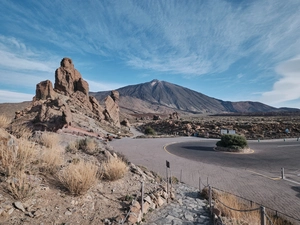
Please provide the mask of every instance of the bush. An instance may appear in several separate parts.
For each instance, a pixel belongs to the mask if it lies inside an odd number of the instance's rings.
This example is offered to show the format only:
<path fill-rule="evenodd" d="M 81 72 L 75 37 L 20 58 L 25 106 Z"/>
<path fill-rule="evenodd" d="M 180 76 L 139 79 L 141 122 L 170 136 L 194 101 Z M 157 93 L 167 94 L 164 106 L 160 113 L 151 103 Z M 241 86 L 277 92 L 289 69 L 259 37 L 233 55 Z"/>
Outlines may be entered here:
<path fill-rule="evenodd" d="M 117 180 L 123 177 L 126 173 L 128 169 L 126 163 L 121 160 L 117 158 L 112 158 L 110 159 L 102 165 L 101 174 L 102 174 L 104 179 L 111 181 Z"/>
<path fill-rule="evenodd" d="M 0 115 L 0 128 L 5 128 L 10 124 L 11 120 L 9 119 L 4 115 Z"/>
<path fill-rule="evenodd" d="M 48 148 L 52 148 L 56 146 L 58 146 L 60 140 L 59 136 L 55 133 L 48 132 L 44 132 L 40 137 L 40 142 L 42 145 L 47 147 Z"/>
<path fill-rule="evenodd" d="M 85 162 L 81 160 L 77 163 L 76 164 L 72 163 L 63 170 L 59 175 L 59 179 L 62 184 L 70 191 L 70 193 L 76 196 L 84 194 L 94 185 L 97 179 L 97 166 L 91 163 L 87 162 Z"/>
<path fill-rule="evenodd" d="M 34 143 L 28 141 L 23 139 L 19 139 L 18 141 L 18 145 L 14 144 L 12 145 L 8 145 L 1 142 L 0 145 L 0 159 L 1 165 L 0 167 L 5 174 L 5 175 L 9 176 L 17 172 L 26 170 L 35 157 L 36 153 L 34 146 Z"/>
<path fill-rule="evenodd" d="M 156 133 L 154 129 L 152 127 L 148 126 L 145 128 L 145 132 L 143 132 L 147 135 L 155 135 Z"/>
<path fill-rule="evenodd" d="M 248 146 L 246 138 L 244 136 L 236 135 L 226 134 L 221 137 L 221 140 L 216 143 L 217 146 L 222 147 L 236 149 L 242 149 L 247 147 Z"/>
<path fill-rule="evenodd" d="M 79 149 L 81 149 L 88 154 L 93 154 L 97 153 L 98 149 L 98 145 L 96 141 L 97 140 L 95 140 L 91 138 L 87 138 L 79 140 Z"/>
<path fill-rule="evenodd" d="M 63 154 L 62 150 L 58 147 L 54 147 L 50 148 L 47 148 L 43 150 L 41 158 L 42 164 L 42 169 L 45 171 L 50 173 L 51 174 L 55 174 L 63 163 Z"/>
<path fill-rule="evenodd" d="M 8 188 L 7 186 L 8 191 L 14 199 L 18 200 L 22 200 L 32 196 L 35 192 L 35 187 L 26 174 L 25 174 L 21 172 L 14 176 L 8 184 Z"/>

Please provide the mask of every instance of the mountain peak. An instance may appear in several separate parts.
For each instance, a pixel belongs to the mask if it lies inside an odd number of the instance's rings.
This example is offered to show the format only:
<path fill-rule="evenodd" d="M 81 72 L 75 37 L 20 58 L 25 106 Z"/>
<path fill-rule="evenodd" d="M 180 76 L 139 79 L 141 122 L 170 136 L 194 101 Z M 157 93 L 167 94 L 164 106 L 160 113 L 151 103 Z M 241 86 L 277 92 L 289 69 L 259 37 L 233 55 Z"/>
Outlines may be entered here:
<path fill-rule="evenodd" d="M 150 85 L 153 86 L 157 84 L 158 83 L 160 83 L 160 81 L 156 79 L 152 79 L 154 80 L 150 81 Z"/>

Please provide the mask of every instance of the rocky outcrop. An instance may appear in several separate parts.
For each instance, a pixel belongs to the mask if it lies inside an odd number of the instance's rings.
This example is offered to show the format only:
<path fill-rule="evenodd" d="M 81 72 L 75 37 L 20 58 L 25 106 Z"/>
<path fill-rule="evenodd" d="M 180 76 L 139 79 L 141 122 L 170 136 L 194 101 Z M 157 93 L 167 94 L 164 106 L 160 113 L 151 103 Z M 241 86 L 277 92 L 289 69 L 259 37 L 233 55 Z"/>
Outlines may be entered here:
<path fill-rule="evenodd" d="M 180 118 L 177 112 L 173 112 L 172 114 L 169 114 L 169 119 L 180 119 Z"/>
<path fill-rule="evenodd" d="M 56 91 L 60 92 L 66 95 L 71 95 L 75 92 L 78 91 L 82 92 L 86 95 L 88 95 L 89 90 L 88 83 L 82 79 L 81 74 L 75 69 L 71 59 L 69 58 L 63 58 L 60 64 L 61 65 L 55 72 L 55 83 L 54 87 Z"/>
<path fill-rule="evenodd" d="M 72 60 L 69 58 L 64 58 L 61 60 L 60 67 L 55 72 L 55 80 L 54 89 L 50 80 L 42 81 L 36 85 L 36 94 L 32 102 L 30 107 L 25 110 L 16 113 L 15 120 L 24 120 L 27 124 L 31 124 L 34 130 L 41 130 L 56 131 L 64 127 L 72 126 L 87 130 L 99 130 L 98 127 L 101 127 L 101 124 L 109 125 L 110 133 L 112 129 L 119 130 L 120 125 L 119 112 L 119 93 L 116 91 L 112 91 L 110 96 L 108 96 L 105 102 L 105 109 L 101 106 L 95 97 L 89 95 L 89 85 L 82 77 L 80 73 L 75 69 Z"/>
<path fill-rule="evenodd" d="M 54 92 L 52 82 L 50 80 L 46 80 L 41 82 L 36 85 L 36 91 L 35 100 L 45 100 L 49 98 L 51 99 L 55 99 L 57 96 L 58 95 Z"/>
<path fill-rule="evenodd" d="M 119 104 L 118 106 L 119 98 L 119 93 L 116 91 L 112 91 L 110 96 L 108 96 L 105 100 L 105 108 L 104 112 L 105 120 L 109 121 L 110 122 L 114 125 L 120 127 L 119 109 Z"/>

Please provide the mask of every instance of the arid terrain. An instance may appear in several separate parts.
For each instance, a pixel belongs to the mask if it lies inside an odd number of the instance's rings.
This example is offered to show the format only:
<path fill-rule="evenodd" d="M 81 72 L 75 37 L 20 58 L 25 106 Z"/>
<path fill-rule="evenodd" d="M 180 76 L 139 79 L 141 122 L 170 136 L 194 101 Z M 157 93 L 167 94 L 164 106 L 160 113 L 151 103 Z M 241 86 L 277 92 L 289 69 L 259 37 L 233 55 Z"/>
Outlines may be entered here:
<path fill-rule="evenodd" d="M 134 127 L 145 135 L 139 134 L 139 138 L 190 136 L 213 138 L 221 138 L 221 132 L 234 132 L 247 138 L 259 140 L 281 138 L 300 138 L 300 115 L 293 109 L 289 112 L 284 109 L 269 112 L 273 108 L 255 103 L 230 104 L 243 113 L 243 106 L 252 112 L 260 112 L 255 114 L 223 114 L 215 115 L 204 113 L 197 114 L 191 113 L 191 109 L 182 109 L 177 111 L 163 104 L 159 104 L 149 108 L 145 102 L 140 102 L 143 107 L 133 113 L 136 102 L 122 97 L 118 91 L 112 91 L 97 99 L 89 94 L 89 88 L 88 84 L 74 67 L 71 59 L 64 58 L 55 73 L 55 80 L 54 87 L 49 80 L 43 81 L 36 85 L 36 94 L 31 102 L 0 104 L 0 205 L 0 224 L 118 224 L 126 220 L 128 224 L 134 224 L 142 221 L 142 215 L 140 207 L 141 181 L 145 186 L 145 196 L 150 196 L 143 202 L 145 211 L 150 211 L 165 204 L 168 196 L 165 183 L 159 175 L 142 166 L 137 166 L 129 162 L 124 155 L 114 152 L 109 142 L 115 139 L 134 136 L 130 128 Z M 217 105 L 211 109 L 217 113 L 230 105 L 218 100 L 212 100 L 209 104 L 215 101 Z M 166 85 L 170 88 L 174 86 L 156 81 L 151 86 L 159 86 Z M 174 198 L 171 191 L 169 197 Z M 126 105 L 132 110 L 126 110 Z M 257 109 L 250 108 L 257 106 Z"/>

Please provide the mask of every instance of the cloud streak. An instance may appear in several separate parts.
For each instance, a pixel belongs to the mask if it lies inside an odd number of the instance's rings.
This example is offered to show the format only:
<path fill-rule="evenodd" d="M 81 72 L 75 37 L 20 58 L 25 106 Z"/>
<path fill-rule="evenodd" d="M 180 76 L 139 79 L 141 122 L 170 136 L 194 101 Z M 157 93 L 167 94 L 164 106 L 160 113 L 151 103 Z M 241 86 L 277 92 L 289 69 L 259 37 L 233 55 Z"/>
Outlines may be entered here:
<path fill-rule="evenodd" d="M 299 89 L 300 83 L 300 58 L 296 58 L 287 61 L 279 65 L 276 70 L 281 76 L 278 81 L 277 80 L 273 86 L 272 90 L 264 93 L 262 95 L 261 101 L 266 102 L 270 104 L 278 105 L 288 101 L 294 100 L 298 100 L 298 108 L 300 105 L 300 93 Z"/>

